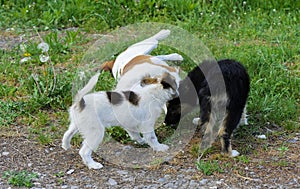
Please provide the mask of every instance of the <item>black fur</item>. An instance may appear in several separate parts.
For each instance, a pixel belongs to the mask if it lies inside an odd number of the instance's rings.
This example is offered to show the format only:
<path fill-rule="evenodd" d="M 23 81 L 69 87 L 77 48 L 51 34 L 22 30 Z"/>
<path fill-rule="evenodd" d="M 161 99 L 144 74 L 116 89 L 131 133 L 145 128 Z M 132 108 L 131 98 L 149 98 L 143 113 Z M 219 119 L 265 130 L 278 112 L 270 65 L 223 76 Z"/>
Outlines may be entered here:
<path fill-rule="evenodd" d="M 126 99 L 132 104 L 136 106 L 138 105 L 140 98 L 137 94 L 132 91 L 124 91 L 123 94 L 124 94 Z"/>
<path fill-rule="evenodd" d="M 123 99 L 122 95 L 121 94 L 117 92 L 108 91 L 106 92 L 107 96 L 108 99 L 111 104 L 116 105 L 122 103 Z"/>
<path fill-rule="evenodd" d="M 199 104 L 200 106 L 200 118 L 201 122 L 200 125 L 205 127 L 210 120 L 210 115 L 213 110 L 217 110 L 224 108 L 226 111 L 224 115 L 224 132 L 221 132 L 222 150 L 224 153 L 228 153 L 231 148 L 230 139 L 233 131 L 238 125 L 240 121 L 247 99 L 250 88 L 250 80 L 247 72 L 243 65 L 234 60 L 225 59 L 227 60 L 221 60 L 217 62 L 205 61 L 201 64 L 193 69 L 184 80 L 181 81 L 179 87 L 179 97 L 168 102 L 167 107 L 167 114 L 165 118 L 165 123 L 168 125 L 177 125 L 179 122 L 182 115 L 188 113 L 191 109 L 183 113 L 181 109 L 182 105 L 187 104 L 191 107 L 194 107 Z M 211 99 L 214 98 L 218 98 L 223 95 L 226 96 L 222 90 L 222 83 L 225 83 L 227 98 L 226 102 L 222 104 L 213 105 Z"/>

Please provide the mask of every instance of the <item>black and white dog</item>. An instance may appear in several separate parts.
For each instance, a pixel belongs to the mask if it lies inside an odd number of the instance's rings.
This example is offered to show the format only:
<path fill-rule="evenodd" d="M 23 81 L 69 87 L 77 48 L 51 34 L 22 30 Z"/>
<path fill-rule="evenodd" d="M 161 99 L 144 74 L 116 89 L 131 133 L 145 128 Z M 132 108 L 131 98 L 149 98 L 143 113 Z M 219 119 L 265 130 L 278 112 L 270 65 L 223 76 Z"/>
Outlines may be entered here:
<path fill-rule="evenodd" d="M 88 94 L 96 84 L 99 76 L 99 73 L 92 77 L 84 88 L 78 91 L 75 97 L 75 100 L 69 111 L 70 119 L 70 124 L 68 129 L 65 133 L 62 140 L 62 147 L 66 150 L 70 148 L 70 142 L 73 136 L 78 132 L 83 136 L 83 144 L 79 152 L 84 162 L 89 168 L 98 169 L 102 168 L 103 165 L 93 160 L 91 156 L 92 152 L 97 149 L 98 146 L 104 138 L 105 128 L 117 125 L 122 126 L 127 132 L 131 138 L 141 144 L 146 143 L 156 151 L 166 151 L 169 147 L 166 145 L 158 142 L 154 129 L 155 122 L 160 115 L 163 107 L 167 102 L 178 95 L 179 82 L 177 82 L 176 78 L 167 72 L 155 77 L 150 77 L 146 75 L 140 80 L 140 87 L 136 87 L 134 91 L 125 90 L 101 91 Z M 142 134 L 143 138 L 139 135 Z"/>
<path fill-rule="evenodd" d="M 222 153 L 232 156 L 236 156 L 240 154 L 231 148 L 231 136 L 235 128 L 241 123 L 247 124 L 246 115 L 245 117 L 246 103 L 250 88 L 250 79 L 246 70 L 241 63 L 234 60 L 225 59 L 217 62 L 213 61 L 204 61 L 190 72 L 186 78 L 180 82 L 179 91 L 179 97 L 175 98 L 167 103 L 167 114 L 165 118 L 165 124 L 170 125 L 177 125 L 181 118 L 181 116 L 191 111 L 191 107 L 194 107 L 199 104 L 200 106 L 200 118 L 194 118 L 193 123 L 201 126 L 200 128 L 205 130 L 205 132 L 201 143 L 200 150 L 210 147 L 214 140 L 213 131 L 217 127 L 218 130 L 217 135 L 221 138 Z"/>

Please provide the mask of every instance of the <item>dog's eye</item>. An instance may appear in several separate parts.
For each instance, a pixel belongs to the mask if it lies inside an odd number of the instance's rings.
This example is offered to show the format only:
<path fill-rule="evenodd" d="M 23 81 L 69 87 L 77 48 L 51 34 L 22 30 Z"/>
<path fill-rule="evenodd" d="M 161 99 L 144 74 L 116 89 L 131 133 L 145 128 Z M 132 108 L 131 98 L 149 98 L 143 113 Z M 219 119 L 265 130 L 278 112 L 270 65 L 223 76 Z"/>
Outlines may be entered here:
<path fill-rule="evenodd" d="M 164 89 L 168 89 L 173 87 L 168 83 L 164 81 L 161 81 L 161 83 Z"/>

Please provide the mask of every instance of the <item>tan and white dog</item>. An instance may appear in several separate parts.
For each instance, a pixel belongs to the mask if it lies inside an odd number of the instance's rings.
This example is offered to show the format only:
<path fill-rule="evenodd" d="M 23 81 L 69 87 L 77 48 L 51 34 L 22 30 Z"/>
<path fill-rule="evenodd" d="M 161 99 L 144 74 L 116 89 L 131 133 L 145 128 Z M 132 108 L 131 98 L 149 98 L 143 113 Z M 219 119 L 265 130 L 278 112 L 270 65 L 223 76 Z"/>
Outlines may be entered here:
<path fill-rule="evenodd" d="M 124 90 L 104 91 L 88 94 L 87 93 L 93 89 L 97 82 L 99 74 L 97 74 L 91 78 L 86 86 L 77 93 L 74 104 L 70 108 L 69 113 L 71 122 L 68 129 L 65 133 L 62 140 L 62 147 L 66 150 L 70 148 L 70 142 L 72 137 L 78 132 L 83 136 L 83 143 L 79 153 L 82 158 L 84 163 L 90 168 L 99 169 L 104 166 L 100 163 L 96 162 L 91 158 L 92 151 L 96 149 L 103 140 L 105 129 L 107 127 L 118 125 L 123 127 L 128 133 L 130 137 L 140 143 L 146 143 L 156 151 L 164 151 L 170 148 L 166 145 L 158 142 L 154 129 L 154 125 L 157 119 L 160 115 L 164 104 L 178 95 L 177 90 L 179 86 L 179 83 L 176 78 L 167 72 L 155 77 L 145 76 L 139 82 L 140 87 L 138 87 L 134 90 Z M 140 134 L 140 132 L 143 136 L 143 139 Z"/>
<path fill-rule="evenodd" d="M 170 30 L 161 30 L 161 31 L 151 37 L 139 42 L 132 45 L 127 48 L 126 50 L 119 54 L 115 60 L 109 61 L 104 63 L 100 66 L 100 70 L 110 71 L 114 77 L 114 78 L 118 80 L 131 68 L 137 63 L 137 64 L 141 64 L 143 59 L 144 60 L 150 58 L 152 63 L 156 64 L 159 66 L 163 65 L 165 66 L 169 66 L 163 61 L 182 61 L 183 57 L 180 55 L 176 53 L 165 55 L 151 56 L 149 55 L 158 45 L 159 40 L 163 40 L 164 39 L 170 35 Z M 148 70 L 143 70 L 146 71 Z"/>
<path fill-rule="evenodd" d="M 134 87 L 139 86 L 139 82 L 144 75 L 147 74 L 151 76 L 156 76 L 160 75 L 165 72 L 167 72 L 174 76 L 178 82 L 180 79 L 178 73 L 178 69 L 170 66 L 164 61 L 182 61 L 183 57 L 176 53 L 165 55 L 161 55 L 155 56 L 149 55 L 153 49 L 157 47 L 159 40 L 165 39 L 166 37 L 170 35 L 170 30 L 162 30 L 151 37 L 139 42 L 132 45 L 119 55 L 117 56 L 116 60 L 103 63 L 100 67 L 101 71 L 102 70 L 110 71 L 114 77 L 118 82 L 116 89 L 120 89 L 127 90 L 134 89 Z"/>

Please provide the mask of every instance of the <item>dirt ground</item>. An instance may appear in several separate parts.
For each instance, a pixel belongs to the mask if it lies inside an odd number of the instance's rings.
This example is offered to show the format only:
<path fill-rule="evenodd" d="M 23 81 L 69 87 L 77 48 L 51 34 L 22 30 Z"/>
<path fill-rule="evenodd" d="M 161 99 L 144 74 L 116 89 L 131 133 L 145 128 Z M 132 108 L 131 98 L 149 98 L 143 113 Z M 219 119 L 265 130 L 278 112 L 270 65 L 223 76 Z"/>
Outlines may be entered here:
<path fill-rule="evenodd" d="M 220 156 L 218 150 L 215 150 L 203 157 L 203 161 L 217 160 L 224 172 L 215 172 L 209 176 L 203 174 L 195 165 L 196 158 L 193 154 L 192 147 L 200 141 L 195 136 L 186 148 L 179 153 L 174 157 L 165 162 L 146 167 L 138 168 L 128 168 L 113 164 L 101 158 L 98 154 L 94 154 L 94 158 L 98 161 L 104 164 L 104 168 L 100 170 L 90 170 L 84 166 L 78 153 L 78 148 L 72 148 L 72 150 L 65 151 L 60 147 L 61 143 L 58 139 L 50 146 L 43 146 L 17 130 L 13 132 L 5 132 L 1 134 L 0 143 L 0 172 L 10 171 L 14 170 L 18 171 L 23 170 L 31 171 L 38 174 L 38 178 L 33 180 L 34 188 L 140 188 L 300 188 L 300 163 L 299 158 L 300 133 L 295 133 L 284 136 L 273 136 L 265 140 L 259 139 L 252 144 L 255 149 L 250 150 L 248 154 L 243 154 L 244 160 L 241 158 L 229 158 Z M 0 188 L 15 188 L 7 184 L 7 180 L 0 176 Z M 239 141 L 233 139 L 233 144 L 234 148 L 238 145 Z M 243 151 L 243 146 L 240 146 L 236 149 Z"/>

